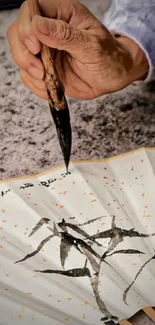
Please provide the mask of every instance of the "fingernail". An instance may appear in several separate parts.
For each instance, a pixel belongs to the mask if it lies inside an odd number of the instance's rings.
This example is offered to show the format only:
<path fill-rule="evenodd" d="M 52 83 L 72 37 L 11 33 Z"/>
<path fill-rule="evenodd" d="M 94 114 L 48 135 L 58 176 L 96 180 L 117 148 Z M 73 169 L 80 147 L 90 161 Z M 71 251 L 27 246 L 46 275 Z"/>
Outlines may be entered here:
<path fill-rule="evenodd" d="M 37 54 L 38 53 L 38 49 L 35 43 L 30 39 L 26 39 L 25 42 L 26 47 L 27 47 L 32 54 Z"/>
<path fill-rule="evenodd" d="M 44 76 L 44 71 L 37 68 L 38 67 L 31 66 L 28 70 L 29 74 L 30 74 L 37 79 L 38 79 L 42 80 Z"/>

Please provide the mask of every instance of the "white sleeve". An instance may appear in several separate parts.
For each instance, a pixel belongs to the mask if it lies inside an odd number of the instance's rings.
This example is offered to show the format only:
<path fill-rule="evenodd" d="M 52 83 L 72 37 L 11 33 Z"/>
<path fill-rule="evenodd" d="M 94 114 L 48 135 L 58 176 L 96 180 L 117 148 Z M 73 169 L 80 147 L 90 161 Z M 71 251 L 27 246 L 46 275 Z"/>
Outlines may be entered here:
<path fill-rule="evenodd" d="M 103 23 L 110 31 L 129 37 L 139 45 L 145 53 L 149 63 L 149 72 L 145 81 L 146 82 L 150 81 L 155 80 L 155 0 L 112 0 L 112 4 L 108 11 L 105 15 Z"/>

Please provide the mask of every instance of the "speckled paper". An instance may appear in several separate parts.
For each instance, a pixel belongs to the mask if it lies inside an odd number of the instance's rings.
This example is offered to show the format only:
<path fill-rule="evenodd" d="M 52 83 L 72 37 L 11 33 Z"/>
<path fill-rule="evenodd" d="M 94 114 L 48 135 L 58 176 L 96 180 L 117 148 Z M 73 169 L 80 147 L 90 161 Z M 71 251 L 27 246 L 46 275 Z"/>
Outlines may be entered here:
<path fill-rule="evenodd" d="M 155 220 L 154 216 L 155 206 L 154 198 L 155 176 L 155 149 L 147 150 L 143 149 L 117 158 L 101 161 L 77 163 L 70 164 L 70 173 L 66 175 L 64 167 L 33 177 L 0 183 L 0 257 L 2 274 L 1 275 L 1 324 L 24 325 L 33 320 L 34 325 L 48 324 L 95 325 L 106 324 L 114 325 L 120 320 L 127 319 L 143 308 L 149 306 L 154 306 L 155 276 L 154 266 L 155 260 Z"/>

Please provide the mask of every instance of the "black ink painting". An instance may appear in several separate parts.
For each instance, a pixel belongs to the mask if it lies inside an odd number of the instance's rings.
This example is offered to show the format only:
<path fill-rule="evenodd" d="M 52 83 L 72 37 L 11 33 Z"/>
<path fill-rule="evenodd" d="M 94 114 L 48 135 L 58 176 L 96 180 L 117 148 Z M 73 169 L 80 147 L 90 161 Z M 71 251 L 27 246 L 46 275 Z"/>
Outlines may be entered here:
<path fill-rule="evenodd" d="M 18 315 L 13 307 L 15 295 L 14 288 L 17 292 L 19 310 L 24 304 L 32 309 L 31 316 L 34 311 L 33 302 L 35 306 L 35 324 L 43 324 L 40 315 L 45 315 L 48 309 L 49 315 L 49 325 L 56 320 L 64 324 L 115 325 L 131 316 L 139 310 L 154 304 L 155 283 L 154 279 L 155 241 L 154 197 L 155 179 L 155 149 L 142 149 L 114 159 L 100 161 L 78 162 L 70 164 L 69 172 L 63 167 L 31 177 L 25 177 L 18 180 L 1 181 L 0 188 L 0 260 L 2 290 L 8 306 L 1 313 L 2 323 L 9 323 L 10 319 L 6 310 L 12 310 L 11 316 L 15 324 Z M 26 307 L 23 315 L 18 314 L 23 317 L 21 324 L 25 325 L 26 313 Z M 23 295 L 23 299 L 21 299 L 20 291 Z M 26 275 L 28 280 L 25 286 Z M 40 305 L 36 303 L 38 298 Z M 21 280 L 19 276 L 21 271 Z"/>
<path fill-rule="evenodd" d="M 84 226 L 92 224 L 92 225 L 98 220 L 105 217 L 95 218 L 84 223 L 78 224 L 66 222 L 63 218 L 61 222 L 51 224 L 49 218 L 43 218 L 35 225 L 30 234 L 29 237 L 34 235 L 44 224 L 51 233 L 51 234 L 39 243 L 37 249 L 31 253 L 29 253 L 20 260 L 14 263 L 20 263 L 32 258 L 41 251 L 44 245 L 55 237 L 60 237 L 60 243 L 59 251 L 60 257 L 60 269 L 49 269 L 33 270 L 36 272 L 47 274 L 55 274 L 66 277 L 77 278 L 81 277 L 88 278 L 98 307 L 103 317 L 101 317 L 101 324 L 114 325 L 118 323 L 118 319 L 117 315 L 113 315 L 107 307 L 100 295 L 99 284 L 99 280 L 102 262 L 106 264 L 115 271 L 115 269 L 109 264 L 108 258 L 113 255 L 120 254 L 124 254 L 128 255 L 135 254 L 145 254 L 145 252 L 135 249 L 127 248 L 129 249 L 117 249 L 117 246 L 127 238 L 131 239 L 136 238 L 147 238 L 155 235 L 155 233 L 150 234 L 140 233 L 134 229 L 128 229 L 117 227 L 115 215 L 114 217 L 113 215 L 110 229 L 100 232 L 98 232 L 90 236 L 83 228 Z M 66 269 L 65 264 L 69 256 L 72 246 L 81 254 L 85 257 L 85 262 L 83 266 L 78 268 Z M 128 293 L 143 270 L 145 266 L 153 260 L 155 255 L 142 265 L 142 266 L 131 283 L 122 294 L 122 298 L 125 304 L 127 304 Z M 102 247 L 104 252 L 101 256 L 96 250 L 96 246 Z M 101 241 L 106 239 L 110 240 L 107 248 L 105 248 Z M 72 231 L 76 234 L 73 237 Z"/>

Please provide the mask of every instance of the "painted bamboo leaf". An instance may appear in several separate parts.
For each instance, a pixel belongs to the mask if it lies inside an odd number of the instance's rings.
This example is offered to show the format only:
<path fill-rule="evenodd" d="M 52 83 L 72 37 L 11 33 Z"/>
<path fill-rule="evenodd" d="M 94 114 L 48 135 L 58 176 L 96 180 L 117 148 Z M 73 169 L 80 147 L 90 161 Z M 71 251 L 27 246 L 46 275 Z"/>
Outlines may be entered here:
<path fill-rule="evenodd" d="M 51 240 L 54 236 L 55 235 L 51 235 L 49 236 L 42 241 L 39 245 L 37 249 L 31 253 L 26 255 L 24 258 L 16 262 L 15 263 L 15 264 L 23 262 L 29 259 L 34 256 L 38 253 L 40 252 L 40 251 L 47 242 Z"/>
<path fill-rule="evenodd" d="M 61 233 L 61 236 L 66 238 L 81 254 L 82 252 L 80 248 L 85 248 L 91 253 L 99 259 L 101 259 L 100 255 L 89 245 L 83 240 L 78 238 L 71 235 L 67 232 L 67 233 L 65 232 Z"/>
<path fill-rule="evenodd" d="M 85 231 L 81 229 L 76 225 L 69 223 L 65 223 L 66 227 L 67 227 L 73 230 L 77 233 L 80 234 L 86 238 L 90 237 L 89 236 Z"/>
<path fill-rule="evenodd" d="M 112 239 L 117 237 L 122 240 L 127 237 L 133 238 L 137 237 L 138 238 L 147 238 L 153 236 L 155 236 L 155 233 L 150 234 L 146 234 L 140 233 L 134 230 L 134 228 L 127 230 L 128 229 L 123 229 L 118 227 L 114 227 L 116 228 L 109 229 L 102 232 L 98 232 L 94 235 L 90 236 L 89 239 L 97 239 L 110 238 Z"/>
<path fill-rule="evenodd" d="M 78 268 L 66 270 L 49 270 L 51 269 L 45 270 L 35 270 L 35 272 L 50 274 L 57 274 L 69 277 L 90 277 L 90 272 L 89 268 L 85 267 L 83 268 Z"/>
<path fill-rule="evenodd" d="M 80 239 L 78 239 L 77 242 L 80 246 L 82 248 L 86 248 L 92 255 L 96 257 L 100 260 L 101 258 L 99 254 L 89 245 L 84 241 Z"/>
<path fill-rule="evenodd" d="M 95 234 L 89 237 L 89 239 L 103 239 L 110 238 L 114 238 L 115 234 L 114 235 L 114 231 L 113 229 L 110 229 L 106 230 L 102 232 L 98 232 Z"/>
<path fill-rule="evenodd" d="M 48 224 L 50 220 L 51 219 L 46 218 L 42 218 L 32 230 L 29 236 L 30 237 L 37 231 L 45 224 Z"/>
<path fill-rule="evenodd" d="M 69 242 L 67 238 L 63 237 L 61 238 L 60 251 L 60 258 L 62 267 L 64 268 L 65 264 L 65 262 L 71 249 L 73 246 L 74 245 L 70 242 Z"/>
<path fill-rule="evenodd" d="M 133 228 L 129 230 L 123 229 L 122 230 L 122 235 L 123 237 L 127 237 L 136 238 L 134 237 L 139 238 L 139 237 L 142 238 L 147 238 L 153 236 L 155 236 L 155 233 L 149 234 L 139 233 L 139 232 L 134 230 L 134 228 Z"/>
<path fill-rule="evenodd" d="M 138 250 L 130 249 L 126 249 L 124 250 L 119 250 L 115 251 L 112 253 L 107 255 L 107 257 L 111 256 L 115 254 L 129 254 L 127 255 L 134 254 L 145 254 L 145 253 Z"/>
<path fill-rule="evenodd" d="M 77 233 L 81 235 L 87 239 L 89 238 L 88 232 L 87 234 L 84 230 L 80 229 L 80 225 L 77 225 L 79 226 L 69 223 L 64 223 L 63 226 L 65 226 L 71 229 Z M 102 245 L 93 239 L 92 238 L 92 242 L 94 242 L 99 246 L 101 247 Z M 89 223 L 86 223 L 82 225 L 88 224 Z M 96 220 L 95 218 L 94 220 Z"/>
<path fill-rule="evenodd" d="M 107 216 L 100 216 L 102 217 L 98 217 L 87 221 L 87 222 L 80 224 L 77 225 L 80 227 L 91 224 L 91 223 L 95 223 L 94 222 L 106 217 Z"/>

